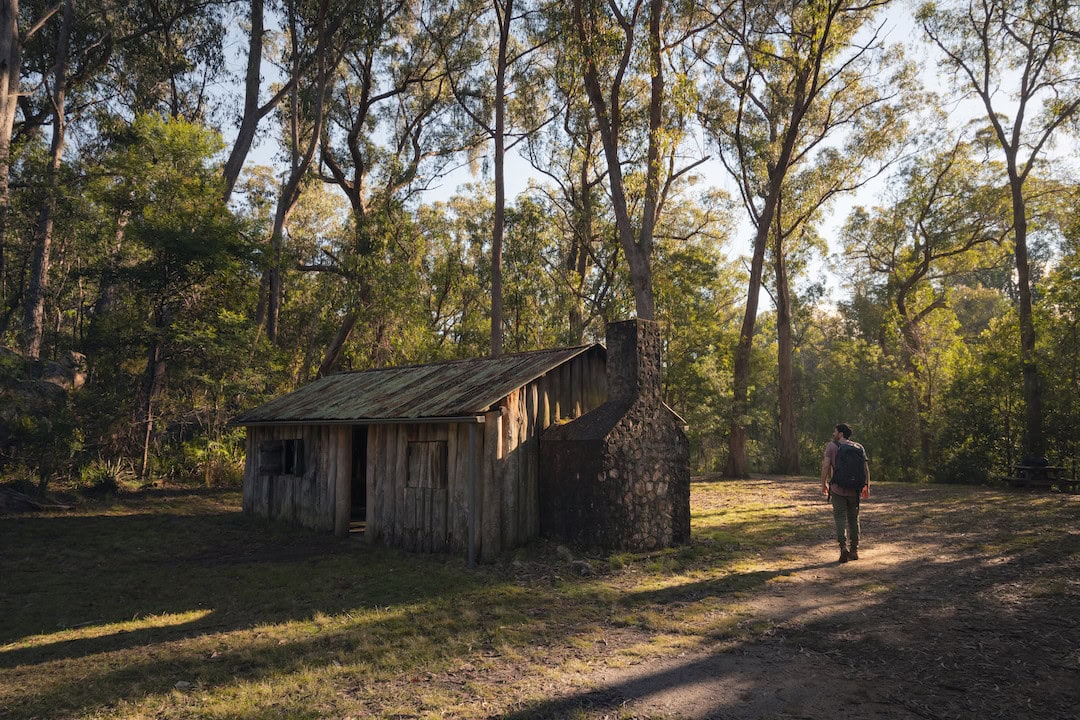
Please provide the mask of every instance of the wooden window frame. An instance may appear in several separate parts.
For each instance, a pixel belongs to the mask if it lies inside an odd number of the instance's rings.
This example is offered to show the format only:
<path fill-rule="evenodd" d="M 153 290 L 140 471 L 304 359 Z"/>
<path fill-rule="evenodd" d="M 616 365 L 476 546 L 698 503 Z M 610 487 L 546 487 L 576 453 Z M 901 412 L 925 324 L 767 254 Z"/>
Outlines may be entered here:
<path fill-rule="evenodd" d="M 304 472 L 304 443 L 302 438 L 283 439 L 265 440 L 260 443 L 259 450 L 260 473 L 271 475 L 303 476 Z"/>

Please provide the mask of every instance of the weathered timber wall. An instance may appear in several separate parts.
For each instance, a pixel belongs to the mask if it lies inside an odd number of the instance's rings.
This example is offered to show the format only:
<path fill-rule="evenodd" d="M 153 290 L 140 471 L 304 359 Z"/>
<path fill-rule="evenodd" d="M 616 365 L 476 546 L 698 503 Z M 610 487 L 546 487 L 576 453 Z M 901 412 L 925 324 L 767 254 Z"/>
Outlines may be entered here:
<path fill-rule="evenodd" d="M 481 560 L 492 560 L 501 552 L 525 543 L 539 535 L 539 432 L 560 420 L 572 418 L 602 403 L 606 398 L 606 369 L 603 351 L 588 352 L 507 396 L 484 416 L 484 422 L 476 427 L 476 460 L 470 461 L 470 428 L 468 423 L 373 425 L 368 432 L 368 540 L 421 552 L 464 552 L 468 547 L 469 511 L 469 481 L 474 470 L 477 477 L 476 543 Z M 444 461 L 433 456 L 435 449 L 422 447 L 428 442 L 443 443 Z M 445 473 L 443 483 L 427 475 L 434 467 Z M 417 451 L 428 453 L 426 461 L 417 461 Z"/>
<path fill-rule="evenodd" d="M 260 517 L 322 531 L 342 534 L 348 530 L 348 483 L 351 476 L 351 428 L 347 426 L 269 426 L 248 428 L 243 495 L 244 512 Z M 297 474 L 267 473 L 260 466 L 260 447 L 263 442 L 274 440 L 301 440 L 303 456 L 301 472 Z M 343 528 L 338 499 L 342 493 L 345 511 Z"/>
<path fill-rule="evenodd" d="M 484 414 L 484 422 L 476 426 L 475 461 L 470 456 L 470 423 L 421 423 L 370 425 L 367 434 L 367 541 L 423 552 L 463 552 L 468 549 L 470 477 L 476 472 L 477 507 L 475 537 L 481 560 L 493 560 L 500 552 L 523 544 L 539 535 L 539 435 L 544 429 L 562 420 L 572 419 L 602 404 L 607 398 L 605 353 L 598 348 L 582 354 L 509 395 Z M 352 426 L 249 426 L 244 491 L 245 512 L 322 531 L 347 532 L 349 522 Z M 259 444 L 266 439 L 303 438 L 305 457 L 303 477 L 267 475 L 259 472 Z"/>

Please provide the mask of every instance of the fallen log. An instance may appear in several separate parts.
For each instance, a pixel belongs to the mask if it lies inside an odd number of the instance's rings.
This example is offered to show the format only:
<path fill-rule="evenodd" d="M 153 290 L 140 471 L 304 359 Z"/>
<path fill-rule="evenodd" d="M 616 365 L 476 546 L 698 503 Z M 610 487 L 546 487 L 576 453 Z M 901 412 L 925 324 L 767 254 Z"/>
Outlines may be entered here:
<path fill-rule="evenodd" d="M 14 513 L 53 510 L 70 510 L 71 506 L 48 502 L 39 501 L 25 494 L 10 488 L 0 487 L 0 513 Z"/>

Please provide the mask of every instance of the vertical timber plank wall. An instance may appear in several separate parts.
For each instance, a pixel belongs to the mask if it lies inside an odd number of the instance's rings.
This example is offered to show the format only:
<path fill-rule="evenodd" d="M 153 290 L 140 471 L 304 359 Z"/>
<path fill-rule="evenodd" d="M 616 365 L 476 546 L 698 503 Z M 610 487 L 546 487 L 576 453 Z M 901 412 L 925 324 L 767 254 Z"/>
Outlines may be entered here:
<path fill-rule="evenodd" d="M 395 525 L 395 517 L 398 510 L 396 492 L 396 480 L 394 476 L 396 469 L 397 426 L 384 426 L 384 445 L 380 457 L 382 466 L 379 478 L 383 484 L 384 502 L 381 530 L 384 544 L 394 545 L 397 539 Z"/>
<path fill-rule="evenodd" d="M 467 550 L 468 514 L 467 500 L 468 496 L 469 464 L 468 459 L 469 447 L 468 424 L 455 423 L 448 426 L 448 468 L 447 489 L 448 499 L 447 516 L 448 550 L 455 552 Z"/>
<path fill-rule="evenodd" d="M 393 469 L 393 493 L 395 509 L 393 525 L 393 543 L 400 548 L 405 542 L 405 515 L 408 509 L 405 503 L 405 488 L 408 470 L 407 445 L 407 433 L 404 425 L 395 425 L 390 428 L 391 432 L 394 437 L 393 453 L 390 459 Z"/>
<path fill-rule="evenodd" d="M 404 442 L 406 446 L 406 468 L 402 501 L 403 532 L 402 547 L 408 550 L 426 552 L 444 552 L 448 546 L 447 514 L 450 461 L 448 450 L 449 438 L 448 425 L 442 424 L 417 423 L 404 426 Z"/>
<path fill-rule="evenodd" d="M 368 427 L 366 435 L 367 439 L 367 447 L 366 456 L 367 460 L 366 473 L 366 524 L 364 538 L 370 545 L 377 542 L 380 531 L 381 493 L 382 483 L 378 471 L 380 467 L 378 459 L 382 426 L 374 425 Z"/>
<path fill-rule="evenodd" d="M 332 487 L 333 528 L 336 536 L 343 537 L 348 536 L 351 518 L 352 438 L 352 426 L 338 425 L 330 427 L 331 444 L 334 450 L 335 468 L 330 477 L 334 478 L 326 484 Z"/>
<path fill-rule="evenodd" d="M 369 502 L 368 523 L 366 535 L 369 542 L 423 551 L 466 550 L 468 542 L 469 425 L 464 423 L 441 425 L 417 424 L 371 425 L 368 431 L 368 462 L 367 471 Z M 436 487 L 435 479 L 419 481 L 420 487 L 410 487 L 409 441 L 424 443 L 446 443 L 444 487 Z M 476 466 L 477 471 L 483 471 L 482 452 L 478 453 L 481 457 Z M 478 445 L 480 452 L 484 447 L 482 436 Z"/>
<path fill-rule="evenodd" d="M 335 530 L 335 514 L 336 485 L 340 480 L 337 473 L 344 472 L 344 482 L 348 482 L 351 437 L 346 428 L 334 429 L 324 426 L 248 426 L 247 433 L 244 484 L 244 511 L 254 516 L 301 526 L 310 529 L 329 532 Z M 303 469 L 301 475 L 270 474 L 262 472 L 259 466 L 261 444 L 266 441 L 300 439 L 303 445 Z"/>
<path fill-rule="evenodd" d="M 255 501 L 256 485 L 256 470 L 258 459 L 255 453 L 257 428 L 249 426 L 246 430 L 245 451 L 245 461 L 242 492 L 242 508 L 244 513 L 250 515 L 256 515 Z"/>
<path fill-rule="evenodd" d="M 308 472 L 314 472 L 319 481 L 315 490 L 315 507 L 313 513 L 318 529 L 329 532 L 334 532 L 334 487 L 336 483 L 335 471 L 336 449 L 332 444 L 332 438 L 329 427 L 324 426 L 310 428 L 309 439 L 318 448 L 314 462 L 304 469 Z"/>
<path fill-rule="evenodd" d="M 526 410 L 525 445 L 523 449 L 526 476 L 524 481 L 523 500 L 523 511 L 525 519 L 525 534 L 528 539 L 536 538 L 539 530 L 538 484 L 539 472 L 539 412 L 538 387 L 536 383 L 530 383 L 526 390 Z"/>
<path fill-rule="evenodd" d="M 517 429 L 522 410 L 518 401 L 518 391 L 513 391 L 504 400 L 504 409 L 500 440 L 501 450 L 497 465 L 501 492 L 501 522 L 500 545 L 504 547 L 515 547 L 518 543 L 518 531 L 519 525 L 517 501 L 519 492 L 519 480 L 520 460 L 517 453 L 519 439 Z"/>
<path fill-rule="evenodd" d="M 479 517 L 480 533 L 480 559 L 486 561 L 494 560 L 501 550 L 502 510 L 502 488 L 499 475 L 502 454 L 501 449 L 503 415 L 500 409 L 485 414 L 482 451 L 478 451 L 479 489 L 477 496 L 480 507 Z"/>
<path fill-rule="evenodd" d="M 303 460 L 303 473 L 304 479 L 299 500 L 301 515 L 299 522 L 303 527 L 326 529 L 326 523 L 321 522 L 320 512 L 325 508 L 324 483 L 319 481 L 324 477 L 320 465 L 320 454 L 326 446 L 324 434 L 319 427 L 305 427 L 302 438 L 304 455 Z"/>

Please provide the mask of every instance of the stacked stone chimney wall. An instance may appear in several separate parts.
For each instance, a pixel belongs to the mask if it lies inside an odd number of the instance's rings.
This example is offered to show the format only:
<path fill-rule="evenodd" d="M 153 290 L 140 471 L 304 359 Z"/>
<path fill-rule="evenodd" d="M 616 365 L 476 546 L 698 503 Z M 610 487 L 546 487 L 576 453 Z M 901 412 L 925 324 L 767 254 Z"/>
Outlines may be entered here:
<path fill-rule="evenodd" d="M 645 551 L 688 542 L 690 531 L 689 490 L 689 444 L 678 418 L 661 400 L 661 339 L 657 323 L 635 320 L 609 324 L 607 331 L 608 403 L 592 413 L 597 418 L 611 418 L 603 433 L 591 441 L 575 434 L 575 422 L 557 431 L 550 438 L 544 451 L 548 456 L 546 467 L 560 476 L 547 479 L 552 488 L 561 488 L 565 501 L 575 507 L 549 516 L 557 534 L 570 541 L 612 549 Z M 592 428 L 587 414 L 576 424 L 583 428 Z M 575 468 L 573 483 L 565 475 L 570 467 Z"/>
<path fill-rule="evenodd" d="M 644 404 L 634 404 L 606 437 L 601 485 L 606 486 L 608 501 L 621 521 L 610 526 L 615 533 L 604 544 L 614 548 L 640 551 L 657 549 L 688 542 L 690 532 L 689 491 L 690 482 L 688 441 L 669 410 L 663 406 L 650 408 Z"/>

